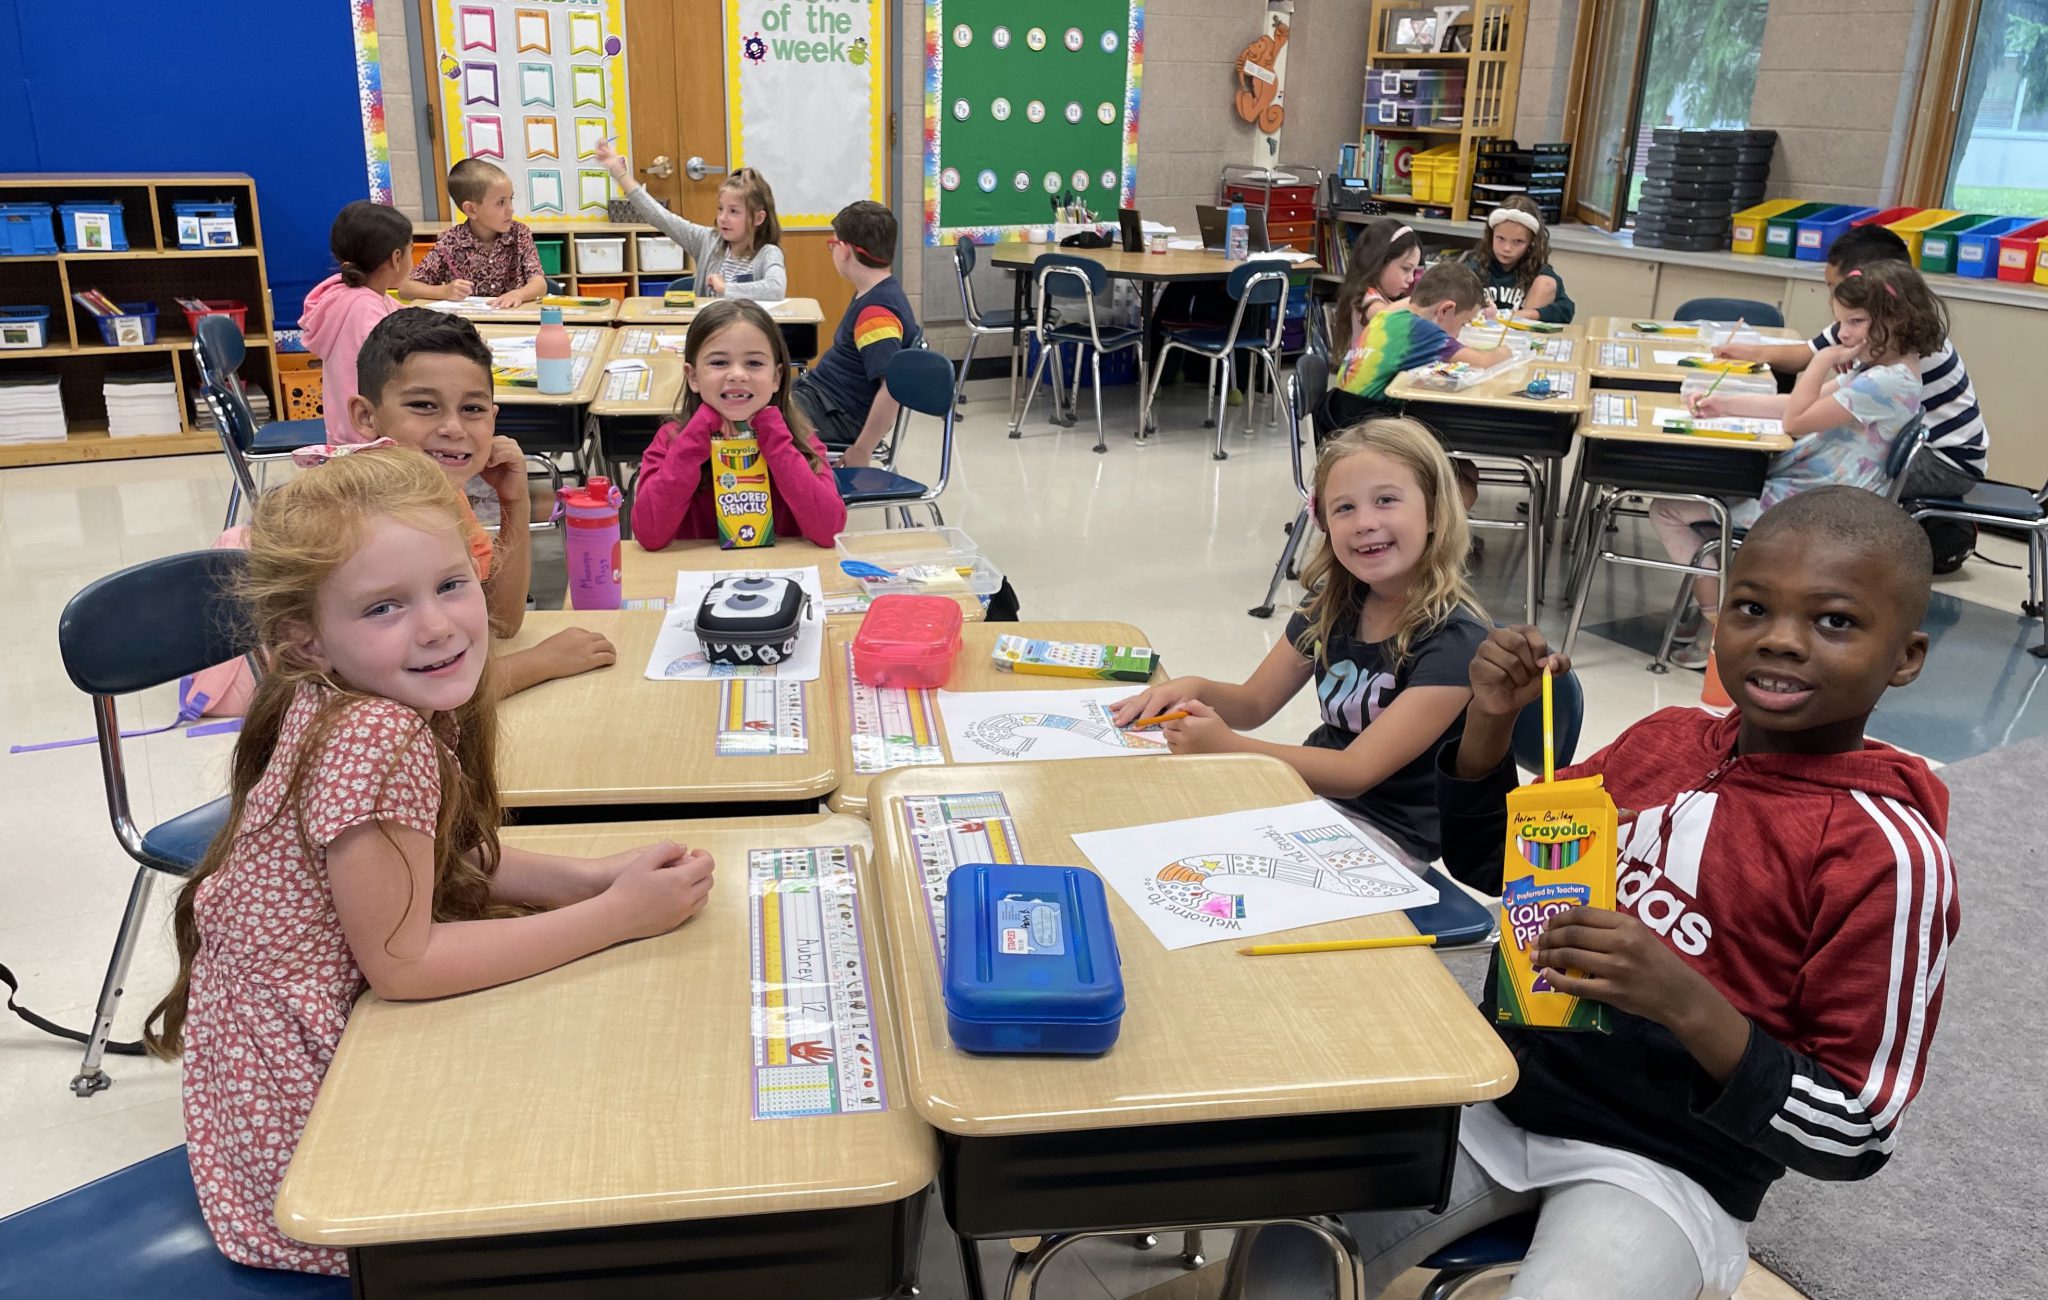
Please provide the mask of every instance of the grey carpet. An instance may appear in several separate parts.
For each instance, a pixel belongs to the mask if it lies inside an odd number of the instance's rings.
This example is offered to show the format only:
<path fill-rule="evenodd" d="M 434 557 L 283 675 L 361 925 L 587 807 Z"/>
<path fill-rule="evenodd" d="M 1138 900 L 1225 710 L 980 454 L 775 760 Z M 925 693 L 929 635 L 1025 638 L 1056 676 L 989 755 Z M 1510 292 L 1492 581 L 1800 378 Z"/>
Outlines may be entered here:
<path fill-rule="evenodd" d="M 1751 1254 L 1815 1300 L 1914 1300 L 1943 1295 L 2012 1298 L 2048 1296 L 2048 1032 L 2043 1025 L 2043 879 L 2048 853 L 2048 739 L 2035 739 L 1992 751 L 1941 770 L 1952 794 L 1947 841 L 1956 865 L 1963 923 L 1947 967 L 1944 1007 L 1923 1088 L 1904 1116 L 1896 1152 L 1883 1171 L 1859 1183 L 1827 1183 L 1789 1174 L 1768 1195 L 1750 1237 Z"/>

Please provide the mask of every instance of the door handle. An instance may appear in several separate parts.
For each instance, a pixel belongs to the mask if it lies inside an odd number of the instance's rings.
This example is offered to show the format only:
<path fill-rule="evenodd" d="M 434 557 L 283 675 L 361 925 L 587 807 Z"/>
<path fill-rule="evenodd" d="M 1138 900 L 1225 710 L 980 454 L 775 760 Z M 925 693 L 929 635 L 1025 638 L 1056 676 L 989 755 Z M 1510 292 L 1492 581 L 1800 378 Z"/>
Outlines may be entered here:
<path fill-rule="evenodd" d="M 666 180 L 673 175 L 674 167 L 672 160 L 665 155 L 658 155 L 641 169 L 643 174 Z"/>
<path fill-rule="evenodd" d="M 701 156 L 692 156 L 684 164 L 685 173 L 691 181 L 701 181 L 711 174 L 724 174 L 727 169 L 723 166 L 714 166 L 707 164 Z"/>

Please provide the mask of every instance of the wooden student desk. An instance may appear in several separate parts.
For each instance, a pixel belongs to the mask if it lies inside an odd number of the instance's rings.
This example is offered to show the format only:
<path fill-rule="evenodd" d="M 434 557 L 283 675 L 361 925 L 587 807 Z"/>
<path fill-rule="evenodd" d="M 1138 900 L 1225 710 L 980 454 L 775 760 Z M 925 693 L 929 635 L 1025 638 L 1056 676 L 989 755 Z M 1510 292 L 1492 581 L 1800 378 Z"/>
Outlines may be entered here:
<path fill-rule="evenodd" d="M 1001 691 L 1074 690 L 1123 686 L 1133 695 L 1146 688 L 1139 684 L 1049 675 L 1013 673 L 995 668 L 991 655 L 997 638 L 1006 635 L 1085 643 L 1142 646 L 1150 644 L 1136 627 L 1120 622 L 1018 622 L 998 624 L 982 623 L 962 628 L 962 644 L 946 689 L 954 691 Z M 862 813 L 870 812 L 870 786 L 881 774 L 857 773 L 853 754 L 849 647 L 858 630 L 858 622 L 828 626 L 823 677 L 830 683 L 829 707 L 834 713 L 838 749 L 833 758 L 841 778 L 827 805 L 835 812 Z M 954 759 L 943 729 L 942 705 L 934 697 L 933 714 L 940 724 L 934 737 L 950 764 Z M 1139 763 L 1155 761 L 1149 758 L 1120 758 L 1109 761 Z M 1155 671 L 1155 680 L 1164 680 L 1164 673 Z"/>
<path fill-rule="evenodd" d="M 389 1003 L 369 993 L 355 1007 L 277 1201 L 279 1227 L 305 1243 L 348 1249 L 358 1297 L 441 1295 L 440 1286 L 483 1298 L 565 1294 L 888 1295 L 914 1277 L 925 1192 L 938 1166 L 932 1137 L 902 1091 L 906 1075 L 893 1027 L 895 995 L 882 973 L 873 869 L 857 871 L 859 919 L 888 1109 L 874 1113 L 754 1119 L 747 852 L 752 848 L 867 844 L 867 826 L 856 818 L 813 817 L 507 829 L 506 843 L 550 853 L 597 857 L 668 839 L 711 850 L 718 878 L 703 912 L 670 934 L 621 946 L 517 983 L 433 1002 Z"/>
<path fill-rule="evenodd" d="M 1689 378 L 1712 384 L 1719 372 L 1658 360 L 1658 354 L 1680 353 L 1709 359 L 1710 350 L 1695 340 L 1664 342 L 1640 340 L 1594 340 L 1588 345 L 1587 370 L 1599 387 L 1658 391 L 1672 397 Z M 1760 365 L 1753 375 L 1729 373 L 1729 379 L 1761 380 L 1776 387 L 1768 367 Z"/>
<path fill-rule="evenodd" d="M 623 596 L 627 599 L 672 599 L 679 572 L 739 571 L 818 566 L 822 591 L 829 597 L 857 592 L 861 585 L 842 570 L 836 548 L 819 547 L 800 537 L 778 539 L 770 547 L 724 551 L 716 540 L 701 539 L 680 540 L 659 551 L 650 552 L 627 540 L 622 547 Z M 980 598 L 964 591 L 957 596 L 966 622 L 979 623 L 985 615 Z M 828 615 L 828 628 L 843 623 L 856 627 L 863 614 Z"/>
<path fill-rule="evenodd" d="M 1591 316 L 1584 322 L 1588 339 L 1648 343 L 1663 347 L 1709 349 L 1713 342 L 1698 329 L 1702 322 L 1684 322 L 1675 320 L 1608 316 Z M 1742 327 L 1768 342 L 1802 341 L 1805 337 L 1790 329 L 1744 322 Z M 1637 328 L 1642 323 L 1659 327 L 1653 331 L 1645 331 Z M 1721 329 L 1726 330 L 1733 322 L 1720 322 Z"/>
<path fill-rule="evenodd" d="M 723 681 L 652 681 L 643 675 L 665 612 L 635 611 L 528 611 L 518 637 L 496 643 L 497 653 L 525 649 L 566 628 L 581 627 L 605 636 L 618 650 L 615 664 L 580 676 L 546 682 L 504 700 L 499 707 L 498 779 L 504 806 L 526 810 L 526 821 L 560 817 L 562 808 L 699 804 L 790 804 L 810 809 L 838 783 L 837 755 L 843 750 L 822 681 L 803 684 L 810 748 L 801 754 L 719 756 L 716 749 L 725 691 Z"/>
<path fill-rule="evenodd" d="M 458 308 L 432 308 L 466 318 L 480 326 L 487 324 L 538 324 L 543 303 L 531 302 L 515 308 L 505 309 L 473 310 Z M 592 304 L 562 307 L 563 323 L 570 326 L 587 325 L 608 325 L 618 319 L 621 303 L 617 300 L 608 298 Z M 423 301 L 407 305 L 424 306 Z"/>
<path fill-rule="evenodd" d="M 885 922 L 884 961 L 897 996 L 905 1064 L 900 1092 L 942 1136 L 941 1187 L 949 1220 L 964 1239 L 1233 1223 L 1251 1219 L 1441 1204 L 1449 1182 L 1461 1106 L 1503 1096 L 1518 1078 L 1514 1060 L 1434 953 L 1424 948 L 1249 959 L 1230 941 L 1167 952 L 1112 889 L 1109 893 L 1128 1001 L 1118 1042 L 1104 1057 L 974 1057 L 954 1049 L 948 1036 L 921 866 L 904 822 L 906 797 L 1001 791 L 1027 863 L 1088 865 L 1072 833 L 1301 802 L 1312 795 L 1291 768 L 1268 756 L 1222 755 L 896 769 L 876 780 L 870 791 L 876 874 Z M 1382 915 L 1291 931 L 1288 940 L 1412 934 L 1405 916 Z M 969 1266 L 970 1295 L 979 1296 L 978 1269 Z"/>
<path fill-rule="evenodd" d="M 820 304 L 815 298 L 784 298 L 764 308 L 782 331 L 794 362 L 806 363 L 818 356 L 820 330 L 825 318 Z M 621 325 L 644 325 L 681 333 L 702 309 L 718 299 L 701 299 L 690 307 L 667 307 L 660 297 L 631 297 L 621 305 L 617 318 Z"/>
<path fill-rule="evenodd" d="M 534 387 L 495 385 L 494 398 L 498 406 L 496 432 L 514 439 L 523 451 L 541 455 L 572 453 L 580 470 L 584 464 L 585 424 L 591 405 L 596 398 L 613 343 L 613 330 L 608 327 L 573 326 L 569 328 L 576 382 L 568 394 L 541 394 Z M 478 331 L 485 339 L 534 337 L 537 324 L 479 324 Z"/>

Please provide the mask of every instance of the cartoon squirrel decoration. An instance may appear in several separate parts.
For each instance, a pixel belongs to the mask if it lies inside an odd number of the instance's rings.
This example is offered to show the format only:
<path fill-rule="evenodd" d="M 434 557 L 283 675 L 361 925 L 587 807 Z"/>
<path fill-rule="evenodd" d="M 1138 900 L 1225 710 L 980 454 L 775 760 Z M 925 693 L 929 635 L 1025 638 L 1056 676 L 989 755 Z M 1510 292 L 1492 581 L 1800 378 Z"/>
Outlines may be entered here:
<path fill-rule="evenodd" d="M 1239 87 L 1235 96 L 1236 110 L 1243 120 L 1256 124 L 1261 131 L 1270 134 L 1279 131 L 1284 119 L 1284 107 L 1278 101 L 1277 61 L 1289 38 L 1290 28 L 1285 22 L 1275 22 L 1272 32 L 1249 44 L 1237 58 L 1234 65 Z M 1268 75 L 1260 77 L 1247 70 L 1247 64 L 1254 65 Z"/>

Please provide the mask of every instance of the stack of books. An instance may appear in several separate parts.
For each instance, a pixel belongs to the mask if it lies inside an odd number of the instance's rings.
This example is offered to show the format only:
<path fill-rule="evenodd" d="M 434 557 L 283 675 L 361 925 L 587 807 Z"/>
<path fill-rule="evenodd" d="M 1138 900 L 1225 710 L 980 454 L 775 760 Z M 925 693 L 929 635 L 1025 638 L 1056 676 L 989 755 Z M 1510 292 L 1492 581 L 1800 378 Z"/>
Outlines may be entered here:
<path fill-rule="evenodd" d="M 175 381 L 168 366 L 141 371 L 107 374 L 103 384 L 110 436 L 116 438 L 170 435 L 182 432 Z"/>
<path fill-rule="evenodd" d="M 67 434 L 59 378 L 55 374 L 9 371 L 0 373 L 0 446 L 65 440 Z"/>
<path fill-rule="evenodd" d="M 191 426 L 199 432 L 214 433 L 216 426 L 211 407 L 207 404 L 197 385 L 193 384 L 188 389 L 191 407 Z M 260 429 L 274 418 L 268 394 L 261 389 L 245 389 L 245 399 L 250 409 L 256 428 Z"/>

